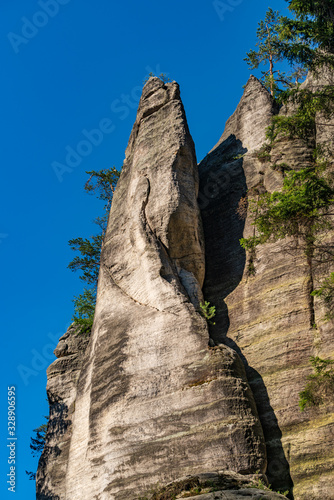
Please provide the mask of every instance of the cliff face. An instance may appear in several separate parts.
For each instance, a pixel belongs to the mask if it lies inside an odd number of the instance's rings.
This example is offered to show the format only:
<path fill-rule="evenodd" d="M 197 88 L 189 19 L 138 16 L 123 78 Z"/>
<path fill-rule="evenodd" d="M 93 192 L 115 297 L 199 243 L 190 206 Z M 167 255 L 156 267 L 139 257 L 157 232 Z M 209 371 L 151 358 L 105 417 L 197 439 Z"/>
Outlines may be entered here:
<path fill-rule="evenodd" d="M 38 473 L 38 498 L 55 498 L 71 500 L 134 499 L 157 483 L 165 483 L 187 474 L 229 469 L 246 474 L 265 471 L 266 459 L 263 435 L 252 394 L 249 388 L 242 363 L 234 350 L 222 345 L 214 349 L 208 348 L 209 336 L 206 321 L 198 312 L 204 275 L 204 242 L 197 200 L 198 177 L 195 153 L 176 82 L 165 85 L 157 78 L 153 78 L 145 85 L 126 153 L 126 159 L 114 199 L 102 251 L 96 311 L 91 339 L 76 386 L 74 415 L 69 424 L 71 437 L 64 453 L 54 454 L 49 462 L 43 453 L 44 468 Z M 63 386 L 57 390 L 49 379 L 49 393 L 64 402 Z M 66 473 L 56 479 L 53 472 L 66 461 Z M 52 364 L 49 377 L 55 371 Z"/>
<path fill-rule="evenodd" d="M 323 321 L 323 311 L 317 302 L 310 304 L 308 267 L 302 252 L 291 252 L 287 241 L 263 245 L 249 258 L 240 246 L 239 239 L 254 234 L 249 217 L 241 219 L 235 211 L 247 193 L 254 195 L 282 188 L 281 168 L 272 168 L 258 159 L 257 151 L 265 140 L 265 130 L 277 110 L 269 94 L 256 78 L 251 76 L 236 112 L 227 122 L 223 136 L 199 166 L 200 185 L 194 147 L 176 82 L 165 84 L 155 77 L 145 85 L 126 153 L 126 158 L 114 198 L 102 250 L 95 318 L 90 339 L 79 336 L 73 326 L 62 338 L 55 352 L 58 358 L 48 369 L 48 393 L 50 404 L 50 422 L 37 476 L 37 500 L 134 500 L 154 489 L 153 500 L 168 500 L 183 494 L 202 499 L 283 498 L 277 494 L 256 489 L 266 481 L 265 470 L 272 485 L 282 491 L 294 487 L 294 499 L 331 499 L 333 415 L 322 411 L 301 413 L 298 407 L 298 396 L 310 371 L 308 360 L 313 353 L 326 358 L 333 354 L 332 325 Z M 310 160 L 310 150 L 299 141 L 282 141 L 273 153 L 278 163 L 287 162 L 297 169 Z M 204 298 L 217 307 L 216 324 L 209 327 L 198 311 Z M 329 140 L 322 128 L 317 139 Z"/>
<path fill-rule="evenodd" d="M 46 442 L 39 464 L 36 480 L 37 497 L 43 500 L 51 499 L 59 500 L 58 492 L 62 490 L 64 478 L 66 474 L 68 459 L 73 418 L 75 409 L 76 388 L 89 338 L 78 334 L 78 328 L 72 325 L 61 338 L 55 352 L 58 359 L 51 364 L 47 371 L 47 391 L 50 408 Z"/>
<path fill-rule="evenodd" d="M 209 333 L 217 343 L 224 342 L 239 353 L 245 365 L 248 379 L 255 398 L 266 441 L 268 457 L 267 477 L 274 487 L 285 490 L 294 485 L 294 499 L 333 499 L 333 441 L 334 421 L 333 408 L 301 412 L 298 406 L 299 396 L 311 371 L 309 361 L 310 356 L 333 357 L 333 322 L 324 322 L 324 311 L 320 303 L 310 299 L 311 284 L 309 266 L 301 249 L 291 248 L 291 241 L 286 240 L 260 246 L 252 256 L 247 256 L 239 243 L 239 238 L 252 236 L 254 230 L 248 213 L 246 220 L 240 218 L 237 213 L 238 205 L 247 193 L 251 196 L 280 189 L 284 180 L 279 165 L 285 163 L 296 169 L 305 167 L 310 160 L 311 150 L 302 141 L 282 139 L 273 150 L 271 164 L 260 161 L 256 152 L 264 142 L 266 128 L 275 109 L 268 93 L 255 78 L 251 77 L 236 112 L 227 123 L 224 133 L 216 146 L 199 165 L 201 180 L 200 197 L 206 246 L 206 276 L 203 295 L 218 308 L 216 324 Z M 318 124 L 317 143 L 328 141 L 328 127 Z M 315 269 L 313 281 L 318 273 Z M 284 108 L 281 113 L 290 112 Z M 310 78 L 306 85 L 312 84 Z"/>

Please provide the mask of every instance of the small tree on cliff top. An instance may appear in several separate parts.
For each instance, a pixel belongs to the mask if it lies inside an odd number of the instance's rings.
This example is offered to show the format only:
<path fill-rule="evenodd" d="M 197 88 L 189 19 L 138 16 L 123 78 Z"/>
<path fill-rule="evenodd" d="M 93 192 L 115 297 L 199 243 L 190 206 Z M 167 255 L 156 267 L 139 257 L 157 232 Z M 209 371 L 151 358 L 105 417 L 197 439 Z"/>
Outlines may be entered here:
<path fill-rule="evenodd" d="M 325 229 L 333 229 L 332 215 L 332 206 L 334 202 L 334 187 L 326 147 L 314 146 L 313 164 L 306 166 L 298 171 L 293 171 L 289 165 L 284 165 L 284 171 L 290 171 L 284 178 L 282 191 L 260 195 L 257 201 L 253 201 L 253 221 L 258 233 L 251 238 L 240 240 L 245 249 L 254 249 L 257 244 L 294 235 L 296 243 L 302 240 L 310 270 L 311 295 L 323 298 L 329 310 L 329 315 L 333 315 L 334 307 L 334 282 L 331 276 L 325 280 L 318 290 L 313 290 L 313 262 L 325 263 L 333 263 L 333 249 L 327 244 L 320 241 Z M 294 19 L 280 18 L 280 25 L 276 27 L 275 43 L 279 49 L 279 57 L 285 56 L 290 64 L 302 63 L 305 68 L 318 72 L 325 65 L 334 67 L 334 43 L 333 39 L 334 27 L 334 0 L 327 0 L 323 2 L 302 0 L 289 0 L 289 9 L 295 15 Z M 268 130 L 267 136 L 270 142 L 265 145 L 266 159 L 270 161 L 270 152 L 273 145 L 283 136 L 301 139 L 309 146 L 316 143 L 316 127 L 318 114 L 328 120 L 334 116 L 334 85 L 323 85 L 310 88 L 289 90 L 280 96 L 283 101 L 295 103 L 295 112 L 286 116 L 282 115 L 274 116 L 272 123 Z M 311 320 L 314 315 L 311 311 Z"/>
<path fill-rule="evenodd" d="M 274 96 L 279 92 L 279 83 L 286 87 L 290 85 L 291 79 L 298 82 L 305 74 L 303 69 L 296 67 L 293 74 L 288 78 L 284 72 L 276 69 L 276 65 L 284 59 L 282 51 L 280 39 L 281 19 L 280 13 L 269 8 L 266 14 L 265 19 L 260 21 L 258 25 L 257 34 L 258 41 L 256 44 L 258 50 L 250 50 L 247 54 L 245 60 L 251 69 L 258 69 L 260 65 L 270 65 L 268 69 L 262 72 L 261 82 L 270 90 L 271 95 Z"/>

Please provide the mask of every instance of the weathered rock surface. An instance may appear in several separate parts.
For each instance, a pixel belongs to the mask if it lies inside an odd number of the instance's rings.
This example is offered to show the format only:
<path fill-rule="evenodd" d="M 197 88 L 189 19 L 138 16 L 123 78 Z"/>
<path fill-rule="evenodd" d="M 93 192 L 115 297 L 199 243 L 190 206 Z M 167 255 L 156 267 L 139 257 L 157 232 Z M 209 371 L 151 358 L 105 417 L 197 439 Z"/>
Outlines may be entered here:
<path fill-rule="evenodd" d="M 89 341 L 89 337 L 80 333 L 80 328 L 72 324 L 61 338 L 54 352 L 59 359 L 55 360 L 49 367 L 47 371 L 47 391 L 50 409 L 50 413 L 45 446 L 39 462 L 36 481 L 38 496 L 40 500 L 49 499 L 58 500 L 59 496 L 53 492 L 61 490 L 64 479 L 66 473 L 73 415 L 75 410 L 76 386 L 82 365 L 85 352 Z"/>
<path fill-rule="evenodd" d="M 198 176 L 194 145 L 189 133 L 178 86 L 175 82 L 164 85 L 159 79 L 153 78 L 145 85 L 126 153 L 126 158 L 113 203 L 102 251 L 96 311 L 91 339 L 76 388 L 75 404 L 69 450 L 65 452 L 61 479 L 50 466 L 46 475 L 40 474 L 37 498 L 67 500 L 130 500 L 136 498 L 151 485 L 165 483 L 183 475 L 198 473 L 204 470 L 228 469 L 247 474 L 265 470 L 266 460 L 263 435 L 252 394 L 249 388 L 242 362 L 234 350 L 224 345 L 214 348 L 208 348 L 209 336 L 206 321 L 198 312 L 204 275 L 204 242 L 197 200 Z M 60 356 L 67 352 L 62 342 L 58 349 Z M 56 462 L 62 463 L 62 449 Z"/>
<path fill-rule="evenodd" d="M 202 500 L 224 500 L 239 500 L 247 498 L 254 500 L 274 500 L 285 499 L 287 497 L 271 491 L 266 484 L 267 480 L 266 477 L 260 474 L 248 475 L 243 475 L 230 471 L 225 471 L 208 472 L 195 475 L 190 475 L 176 480 L 148 494 L 145 498 L 151 500 L 166 500 L 186 498 L 190 498 Z"/>
<path fill-rule="evenodd" d="M 239 238 L 252 236 L 254 230 L 248 216 L 245 222 L 237 213 L 239 204 L 246 194 L 255 197 L 266 190 L 270 192 L 281 188 L 283 180 L 282 172 L 259 159 L 256 152 L 264 142 L 266 128 L 275 110 L 269 94 L 253 76 L 248 83 L 240 103 L 233 117 L 227 122 L 224 134 L 217 145 L 200 164 L 200 200 L 206 244 L 206 278 L 204 286 L 204 297 L 217 307 L 216 325 L 209 330 L 216 343 L 225 343 L 239 352 L 244 362 L 248 378 L 256 401 L 266 440 L 268 457 L 267 477 L 272 486 L 283 491 L 294 485 L 294 499 L 333 499 L 334 451 L 333 444 L 334 416 L 331 408 L 301 413 L 298 406 L 299 393 L 304 387 L 310 370 L 309 356 L 334 357 L 333 324 L 323 322 L 324 311 L 316 300 L 314 305 L 310 299 L 311 286 L 308 266 L 302 251 L 291 247 L 291 242 L 283 241 L 258 247 L 255 255 L 246 255 L 239 243 Z M 297 169 L 304 167 L 309 160 L 310 149 L 298 141 L 283 141 L 275 148 L 273 161 L 277 165 L 284 162 Z M 317 136 L 319 141 L 325 132 L 322 128 Z"/>
<path fill-rule="evenodd" d="M 334 118 L 330 119 L 322 113 L 318 113 L 316 120 L 316 140 L 317 144 L 321 144 L 327 148 L 330 155 L 333 156 L 334 154 L 334 134 L 333 130 L 334 122 Z M 307 78 L 306 82 L 302 85 L 314 91 L 320 88 L 318 87 L 329 86 L 334 86 L 334 75 L 332 70 L 328 68 L 324 67 L 321 72 L 318 76 L 316 76 L 310 73 Z"/>
<path fill-rule="evenodd" d="M 102 252 L 95 320 L 90 342 L 71 328 L 60 340 L 55 352 L 58 359 L 48 369 L 48 393 L 50 404 L 50 422 L 37 476 L 37 500 L 134 500 L 159 484 L 168 485 L 151 496 L 152 500 L 170 500 L 177 489 L 178 499 L 191 496 L 202 500 L 284 498 L 268 490 L 258 490 L 254 472 L 266 472 L 273 489 L 288 490 L 295 500 L 333 500 L 334 458 L 334 406 L 301 412 L 298 407 L 299 395 L 311 370 L 308 361 L 311 355 L 334 358 L 333 323 L 324 321 L 324 310 L 319 300 L 310 300 L 311 287 L 310 270 L 302 250 L 287 240 L 258 247 L 255 253 L 246 255 L 238 240 L 255 234 L 247 209 L 247 198 L 282 188 L 285 163 L 296 170 L 309 164 L 314 144 L 281 138 L 271 152 L 271 162 L 258 152 L 265 141 L 265 131 L 277 109 L 267 91 L 256 78 L 251 77 L 236 111 L 228 121 L 220 141 L 200 164 L 200 190 L 194 149 L 176 82 L 165 84 L 154 77 L 145 85 L 126 153 L 126 159 L 114 199 Z M 328 146 L 328 156 L 333 150 L 333 136 L 324 116 L 318 116 L 316 142 Z M 210 326 L 210 339 L 206 322 L 198 312 L 204 280 L 204 298 L 216 306 L 215 325 Z M 321 266 L 313 269 L 313 287 L 328 270 Z M 334 235 L 326 234 L 323 239 L 332 245 Z M 202 214 L 204 235 L 196 199 L 197 195 Z M 323 83 L 332 83 L 331 77 L 324 73 Z M 318 85 L 310 76 L 305 85 Z M 207 479 L 215 484 L 211 491 Z M 281 115 L 291 111 L 281 108 Z M 219 470 L 225 473 L 202 473 Z"/>
<path fill-rule="evenodd" d="M 248 488 L 244 489 L 227 491 L 216 491 L 212 493 L 203 494 L 190 497 L 194 500 L 243 500 L 247 499 L 256 500 L 282 500 L 286 499 L 286 497 L 277 493 L 270 491 L 254 488 Z"/>

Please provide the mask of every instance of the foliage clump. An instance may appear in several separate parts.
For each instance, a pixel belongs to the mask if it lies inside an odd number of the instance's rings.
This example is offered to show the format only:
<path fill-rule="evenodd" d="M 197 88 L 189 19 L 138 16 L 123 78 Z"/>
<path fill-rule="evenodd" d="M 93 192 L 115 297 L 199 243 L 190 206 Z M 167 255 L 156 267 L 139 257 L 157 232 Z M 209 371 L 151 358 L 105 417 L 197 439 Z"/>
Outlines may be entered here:
<path fill-rule="evenodd" d="M 327 311 L 325 318 L 329 320 L 334 318 L 334 272 L 332 272 L 329 277 L 323 280 L 320 287 L 314 290 L 311 294 L 314 297 L 318 297 L 323 300 Z"/>
<path fill-rule="evenodd" d="M 215 325 L 215 322 L 212 321 L 216 314 L 216 307 L 214 306 L 210 306 L 210 302 L 206 301 L 204 303 L 200 303 L 200 314 L 207 320 L 208 324 Z"/>
<path fill-rule="evenodd" d="M 120 174 L 120 171 L 113 167 L 106 169 L 102 169 L 98 171 L 89 171 L 85 172 L 90 176 L 86 182 L 84 188 L 86 193 L 95 195 L 100 200 L 104 201 L 104 208 L 103 206 L 104 216 L 95 218 L 93 222 L 99 226 L 102 232 L 102 236 L 104 236 L 107 226 L 108 216 L 110 211 L 112 200 Z"/>
<path fill-rule="evenodd" d="M 39 458 L 44 448 L 45 444 L 45 440 L 47 429 L 49 417 L 45 416 L 46 423 L 40 425 L 40 426 L 33 430 L 34 434 L 30 439 L 30 449 L 32 454 L 34 458 Z M 29 471 L 25 471 L 28 476 L 29 476 L 29 480 L 36 480 L 36 473 Z"/>
<path fill-rule="evenodd" d="M 277 63 L 281 63 L 284 59 L 284 45 L 281 38 L 282 22 L 282 17 L 279 12 L 269 8 L 266 13 L 265 18 L 259 22 L 257 32 L 257 50 L 252 49 L 247 54 L 245 60 L 251 69 L 258 69 L 261 65 L 269 66 L 269 68 L 261 72 L 262 76 L 261 81 L 268 89 L 273 97 L 278 97 L 283 88 L 288 88 L 299 85 L 299 80 L 305 78 L 307 72 L 305 68 L 295 64 L 289 74 L 277 68 Z"/>
<path fill-rule="evenodd" d="M 71 249 L 80 253 L 69 263 L 68 268 L 72 271 L 80 270 L 82 274 L 79 278 L 89 284 L 94 286 L 97 282 L 99 269 L 100 256 L 102 241 L 102 233 L 88 238 L 81 238 L 81 237 L 69 240 L 69 245 Z"/>
<path fill-rule="evenodd" d="M 302 412 L 309 407 L 318 407 L 327 402 L 334 402 L 334 366 L 333 368 L 334 361 L 329 359 L 321 359 L 319 356 L 309 358 L 314 371 L 312 374 L 307 377 L 308 381 L 303 391 L 299 392 L 299 406 Z"/>
<path fill-rule="evenodd" d="M 301 140 L 308 150 L 314 152 L 298 171 L 286 163 L 272 165 L 271 168 L 282 173 L 283 181 L 282 191 L 270 193 L 260 193 L 256 196 L 247 195 L 250 214 L 253 219 L 254 230 L 253 237 L 240 239 L 240 244 L 251 253 L 250 260 L 252 264 L 256 245 L 289 237 L 292 247 L 302 246 L 309 266 L 310 300 L 311 323 L 314 323 L 313 298 L 318 297 L 323 300 L 328 310 L 327 318 L 334 318 L 334 272 L 324 279 L 317 289 L 314 289 L 314 266 L 326 264 L 326 273 L 333 263 L 334 251 L 333 245 L 326 243 L 324 236 L 328 230 L 333 229 L 334 183 L 328 147 L 324 145 L 317 145 L 317 125 L 324 127 L 332 126 L 327 122 L 334 117 L 334 85 L 319 85 L 314 79 L 323 72 L 332 71 L 334 67 L 334 0 L 287 0 L 292 17 L 279 16 L 279 12 L 269 9 L 264 20 L 259 23 L 257 49 L 249 51 L 246 60 L 250 67 L 255 69 L 263 64 L 267 65 L 266 71 L 262 72 L 262 80 L 280 106 L 286 105 L 290 111 L 273 117 L 271 125 L 267 129 L 267 141 L 256 154 L 261 162 L 271 162 L 273 146 L 278 146 L 283 138 Z M 299 77 L 309 70 L 313 73 L 313 84 L 305 89 L 299 85 Z M 292 74 L 287 77 L 277 69 L 278 62 L 297 70 L 297 76 Z"/>
<path fill-rule="evenodd" d="M 282 23 L 280 31 L 280 38 L 282 54 L 289 63 L 299 63 L 316 73 L 318 73 L 324 65 L 334 67 L 334 7 L 333 0 L 288 0 L 290 11 L 294 17 L 282 17 Z"/>
<path fill-rule="evenodd" d="M 75 324 L 80 326 L 80 334 L 87 333 L 91 331 L 93 325 L 95 309 L 96 295 L 94 290 L 85 288 L 82 294 L 74 298 L 75 312 L 72 318 Z"/>
<path fill-rule="evenodd" d="M 168 77 L 166 73 L 162 73 L 159 75 L 155 75 L 155 73 L 154 72 L 150 72 L 145 78 L 143 82 L 144 86 L 146 84 L 149 79 L 149 78 L 154 77 L 158 77 L 163 83 L 167 83 L 171 81 L 169 77 Z"/>
<path fill-rule="evenodd" d="M 260 243 L 264 243 L 270 240 L 275 241 L 290 236 L 302 237 L 307 241 L 320 231 L 331 227 L 328 211 L 334 200 L 334 188 L 313 169 L 304 169 L 288 172 L 283 182 L 282 191 L 262 194 L 258 201 L 252 203 L 252 212 L 254 216 L 254 223 L 260 235 L 247 239 L 242 239 L 241 243 L 244 248 L 251 248 Z"/>
<path fill-rule="evenodd" d="M 246 219 L 247 215 L 248 205 L 248 198 L 246 194 L 245 196 L 241 197 L 238 203 L 238 206 L 236 212 L 239 218 L 239 219 L 243 220 Z"/>
<path fill-rule="evenodd" d="M 267 162 L 271 160 L 271 156 L 270 154 L 271 150 L 271 146 L 270 145 L 265 143 L 256 153 L 256 156 L 260 161 L 264 163 Z"/>
<path fill-rule="evenodd" d="M 100 258 L 103 241 L 107 226 L 108 217 L 111 206 L 113 196 L 120 173 L 114 166 L 113 168 L 85 172 L 90 176 L 85 185 L 85 191 L 89 194 L 95 194 L 98 198 L 104 202 L 104 213 L 102 217 L 98 217 L 93 221 L 99 228 L 99 233 L 88 238 L 79 237 L 69 241 L 70 249 L 80 253 L 69 263 L 68 268 L 74 271 L 81 271 L 80 279 L 89 285 L 84 291 L 73 299 L 74 305 L 74 314 L 72 318 L 75 324 L 80 326 L 80 333 L 88 333 L 91 329 L 93 324 L 95 307 L 97 286 L 100 263 Z"/>

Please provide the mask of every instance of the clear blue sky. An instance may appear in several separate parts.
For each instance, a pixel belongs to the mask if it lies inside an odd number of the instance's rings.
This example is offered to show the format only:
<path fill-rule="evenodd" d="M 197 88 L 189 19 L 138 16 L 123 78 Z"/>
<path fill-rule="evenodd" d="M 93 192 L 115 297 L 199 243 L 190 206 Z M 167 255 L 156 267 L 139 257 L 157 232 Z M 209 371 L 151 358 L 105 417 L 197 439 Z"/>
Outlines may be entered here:
<path fill-rule="evenodd" d="M 0 154 L 2 162 L 0 244 L 2 272 L 1 301 L 2 352 L 1 375 L 1 474 L 0 497 L 4 499 L 29 500 L 35 498 L 34 482 L 29 481 L 24 470 L 36 470 L 36 462 L 30 454 L 29 445 L 32 429 L 40 425 L 48 411 L 46 400 L 46 368 L 54 358 L 52 350 L 70 322 L 73 311 L 72 297 L 82 291 L 82 282 L 66 268 L 73 255 L 67 243 L 70 238 L 91 235 L 95 230 L 90 221 L 101 212 L 101 204 L 83 191 L 87 170 L 121 165 L 135 115 L 142 82 L 149 72 L 166 73 L 180 84 L 190 129 L 196 145 L 198 161 L 202 159 L 220 137 L 226 120 L 236 107 L 250 73 L 243 60 L 246 52 L 254 45 L 257 23 L 263 17 L 268 6 L 285 11 L 288 3 L 281 0 L 221 0 L 219 17 L 212 0 L 127 1 L 122 3 L 109 0 L 2 0 L 0 8 L 1 86 L 1 129 Z M 7 440 L 7 386 L 16 385 L 17 403 L 16 494 L 7 491 L 6 476 L 9 470 Z M 103 133 L 93 137 L 95 145 L 87 146 L 85 134 L 101 126 Z M 81 157 L 65 158 L 72 149 L 81 151 Z"/>

